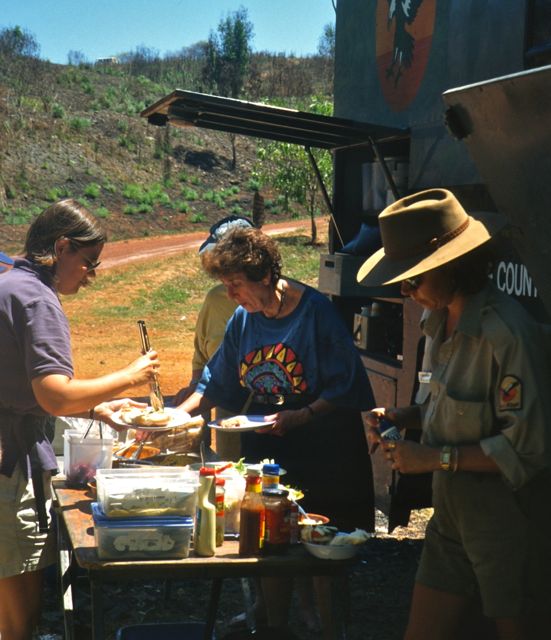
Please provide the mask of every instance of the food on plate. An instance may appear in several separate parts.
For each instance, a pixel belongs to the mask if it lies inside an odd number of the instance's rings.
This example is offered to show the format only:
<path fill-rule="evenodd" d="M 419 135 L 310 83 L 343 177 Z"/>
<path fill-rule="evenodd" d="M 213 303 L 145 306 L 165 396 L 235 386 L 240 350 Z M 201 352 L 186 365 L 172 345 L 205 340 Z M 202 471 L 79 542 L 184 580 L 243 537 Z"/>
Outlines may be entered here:
<path fill-rule="evenodd" d="M 299 525 L 304 526 L 309 526 L 324 525 L 328 524 L 329 520 L 327 516 L 311 513 L 307 513 L 299 516 Z"/>
<path fill-rule="evenodd" d="M 220 426 L 224 428 L 236 428 L 244 426 L 250 422 L 246 416 L 235 416 L 230 418 L 224 419 L 219 422 Z"/>
<path fill-rule="evenodd" d="M 119 412 L 122 421 L 129 425 L 152 426 L 166 426 L 170 421 L 171 417 L 169 413 L 162 411 L 155 411 L 152 407 L 140 408 L 127 404 L 122 406 Z"/>
<path fill-rule="evenodd" d="M 351 545 L 358 545 L 364 543 L 371 537 L 369 533 L 364 530 L 360 529 L 355 529 L 355 531 L 351 533 L 340 533 L 333 538 L 328 544 L 336 546 Z"/>
<path fill-rule="evenodd" d="M 301 539 L 306 542 L 329 543 L 336 535 L 338 531 L 337 527 L 326 525 L 318 525 L 310 527 L 303 527 L 301 531 Z"/>

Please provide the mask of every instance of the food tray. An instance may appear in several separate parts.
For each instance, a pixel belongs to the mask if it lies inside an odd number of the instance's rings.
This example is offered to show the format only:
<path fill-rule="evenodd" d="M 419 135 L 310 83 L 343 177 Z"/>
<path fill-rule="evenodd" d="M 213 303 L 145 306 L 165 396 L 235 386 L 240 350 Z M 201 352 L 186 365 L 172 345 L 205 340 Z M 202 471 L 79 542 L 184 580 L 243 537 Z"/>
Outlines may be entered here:
<path fill-rule="evenodd" d="M 190 543 L 193 530 L 193 517 L 185 517 L 111 519 L 107 518 L 97 503 L 92 503 L 92 511 L 94 522 L 94 532 L 99 558 L 104 559 L 140 559 L 185 558 L 189 556 Z"/>
<path fill-rule="evenodd" d="M 97 475 L 97 490 L 98 502 L 104 514 L 110 518 L 177 516 L 192 516 L 195 512 L 198 484 L 196 473 L 183 468 L 169 467 L 154 467 L 123 468 L 115 469 Z"/>

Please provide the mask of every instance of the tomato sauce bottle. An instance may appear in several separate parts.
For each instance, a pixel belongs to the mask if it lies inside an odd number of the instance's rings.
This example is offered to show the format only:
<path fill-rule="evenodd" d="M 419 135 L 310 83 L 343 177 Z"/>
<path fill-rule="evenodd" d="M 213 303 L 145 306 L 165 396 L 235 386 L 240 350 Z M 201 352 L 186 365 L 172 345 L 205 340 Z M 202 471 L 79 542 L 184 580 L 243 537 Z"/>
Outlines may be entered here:
<path fill-rule="evenodd" d="M 245 493 L 241 503 L 240 514 L 239 555 L 244 557 L 257 556 L 261 553 L 264 541 L 265 513 L 265 507 L 263 502 L 261 493 L 262 489 L 262 479 L 259 471 L 250 468 L 247 473 Z"/>

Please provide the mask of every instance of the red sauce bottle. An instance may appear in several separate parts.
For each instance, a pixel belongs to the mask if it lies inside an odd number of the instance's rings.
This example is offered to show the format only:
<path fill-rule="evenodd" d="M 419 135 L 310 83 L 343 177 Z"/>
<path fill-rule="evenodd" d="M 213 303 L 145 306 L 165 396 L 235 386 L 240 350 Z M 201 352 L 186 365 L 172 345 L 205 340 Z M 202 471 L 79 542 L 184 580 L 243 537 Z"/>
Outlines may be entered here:
<path fill-rule="evenodd" d="M 240 514 L 239 555 L 247 557 L 260 555 L 264 541 L 265 513 L 265 509 L 261 494 L 262 488 L 262 480 L 259 472 L 253 469 L 249 469 L 247 475 L 245 493 L 241 503 Z"/>

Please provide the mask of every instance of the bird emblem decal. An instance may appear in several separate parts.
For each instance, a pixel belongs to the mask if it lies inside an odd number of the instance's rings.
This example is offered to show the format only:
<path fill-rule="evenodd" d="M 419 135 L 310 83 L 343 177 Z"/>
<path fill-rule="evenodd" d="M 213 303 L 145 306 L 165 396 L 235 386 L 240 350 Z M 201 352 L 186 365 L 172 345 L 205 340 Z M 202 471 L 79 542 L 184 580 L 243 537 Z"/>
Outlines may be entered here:
<path fill-rule="evenodd" d="M 406 27 L 413 24 L 423 0 L 387 0 L 388 4 L 387 28 L 390 30 L 393 22 L 395 28 L 394 33 L 393 50 L 390 64 L 386 70 L 386 78 L 393 78 L 394 86 L 397 86 L 403 74 L 404 70 L 410 68 L 414 58 L 415 38 L 408 32 Z"/>

